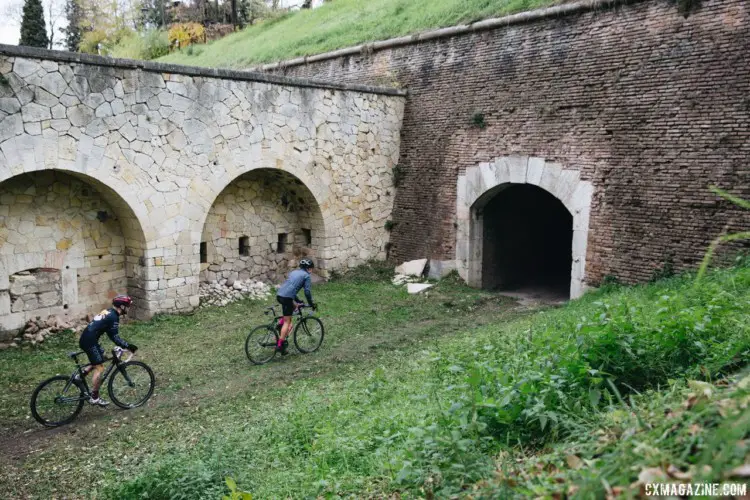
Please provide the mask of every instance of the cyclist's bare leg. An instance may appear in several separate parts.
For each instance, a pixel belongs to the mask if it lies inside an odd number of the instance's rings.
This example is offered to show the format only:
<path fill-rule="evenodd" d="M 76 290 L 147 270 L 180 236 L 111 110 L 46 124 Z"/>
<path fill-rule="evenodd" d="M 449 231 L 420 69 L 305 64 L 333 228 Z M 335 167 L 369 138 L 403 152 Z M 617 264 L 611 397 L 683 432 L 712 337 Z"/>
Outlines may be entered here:
<path fill-rule="evenodd" d="M 284 341 L 291 331 L 292 327 L 292 316 L 283 316 L 283 323 L 280 335 L 280 342 Z"/>
<path fill-rule="evenodd" d="M 92 384 L 92 398 L 96 400 L 99 396 L 99 391 L 101 384 L 101 376 L 104 370 L 104 364 L 93 365 L 91 372 L 93 373 Z"/>

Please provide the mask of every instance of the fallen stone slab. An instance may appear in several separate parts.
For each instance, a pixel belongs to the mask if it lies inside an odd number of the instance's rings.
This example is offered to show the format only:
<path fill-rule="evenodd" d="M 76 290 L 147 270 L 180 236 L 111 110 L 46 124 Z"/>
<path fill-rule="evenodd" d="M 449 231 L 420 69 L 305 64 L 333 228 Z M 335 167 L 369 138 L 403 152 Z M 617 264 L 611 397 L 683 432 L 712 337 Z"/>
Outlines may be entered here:
<path fill-rule="evenodd" d="M 422 276 L 422 275 L 427 264 L 427 259 L 419 259 L 405 262 L 395 268 L 395 273 L 398 274 L 410 276 Z"/>
<path fill-rule="evenodd" d="M 410 283 L 408 284 L 407 285 L 407 292 L 410 294 L 416 294 L 421 292 L 435 285 L 431 284 L 421 283 Z"/>
<path fill-rule="evenodd" d="M 451 272 L 456 269 L 456 260 L 439 260 L 431 259 L 428 274 L 429 279 L 441 279 L 447 276 Z"/>

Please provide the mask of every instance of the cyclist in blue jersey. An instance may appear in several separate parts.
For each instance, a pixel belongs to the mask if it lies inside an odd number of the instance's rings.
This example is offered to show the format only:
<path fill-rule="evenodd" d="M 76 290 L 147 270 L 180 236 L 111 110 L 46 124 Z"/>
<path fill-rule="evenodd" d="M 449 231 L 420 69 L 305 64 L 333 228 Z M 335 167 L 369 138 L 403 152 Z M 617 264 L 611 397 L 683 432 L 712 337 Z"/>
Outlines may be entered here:
<path fill-rule="evenodd" d="M 303 258 L 299 263 L 299 268 L 290 273 L 286 280 L 277 291 L 277 301 L 282 305 L 282 327 L 276 349 L 284 355 L 287 354 L 288 343 L 287 338 L 292 328 L 292 315 L 298 306 L 303 303 L 296 298 L 300 290 L 304 288 L 304 292 L 308 302 L 309 307 L 316 308 L 312 298 L 311 287 L 311 271 L 314 267 L 314 263 L 309 258 Z"/>
<path fill-rule="evenodd" d="M 105 407 L 110 404 L 99 396 L 99 391 L 101 383 L 100 377 L 104 370 L 104 351 L 98 341 L 105 332 L 117 346 L 135 353 L 138 347 L 122 339 L 119 335 L 119 319 L 121 315 L 127 315 L 129 309 L 132 304 L 132 298 L 126 295 L 118 295 L 112 300 L 113 307 L 100 312 L 84 330 L 79 340 L 79 346 L 87 355 L 91 366 L 85 375 L 93 371 L 92 392 L 88 403 Z"/>

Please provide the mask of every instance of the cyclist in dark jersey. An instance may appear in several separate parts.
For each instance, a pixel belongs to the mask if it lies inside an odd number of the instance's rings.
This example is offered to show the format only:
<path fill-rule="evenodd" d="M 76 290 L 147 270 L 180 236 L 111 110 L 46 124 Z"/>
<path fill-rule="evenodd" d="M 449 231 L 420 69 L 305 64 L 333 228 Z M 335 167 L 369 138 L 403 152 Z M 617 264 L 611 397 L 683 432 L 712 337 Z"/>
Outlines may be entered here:
<path fill-rule="evenodd" d="M 118 346 L 135 353 L 138 347 L 122 339 L 119 335 L 119 319 L 121 315 L 127 315 L 129 309 L 132 304 L 132 299 L 126 295 L 118 295 L 112 300 L 113 307 L 98 314 L 82 333 L 79 342 L 79 346 L 87 355 L 92 367 L 88 370 L 93 372 L 92 391 L 89 403 L 104 407 L 110 404 L 99 396 L 99 391 L 101 383 L 100 377 L 104 369 L 104 352 L 99 343 L 100 337 L 105 333 Z"/>
<path fill-rule="evenodd" d="M 292 325 L 292 315 L 298 306 L 303 303 L 297 299 L 297 295 L 304 286 L 304 292 L 309 306 L 315 309 L 316 307 L 312 299 L 310 274 L 315 265 L 310 259 L 304 258 L 299 263 L 300 269 L 295 270 L 290 273 L 287 279 L 277 292 L 277 301 L 282 305 L 282 327 L 276 350 L 281 352 L 284 356 L 287 352 L 288 342 L 286 339 L 291 331 Z"/>

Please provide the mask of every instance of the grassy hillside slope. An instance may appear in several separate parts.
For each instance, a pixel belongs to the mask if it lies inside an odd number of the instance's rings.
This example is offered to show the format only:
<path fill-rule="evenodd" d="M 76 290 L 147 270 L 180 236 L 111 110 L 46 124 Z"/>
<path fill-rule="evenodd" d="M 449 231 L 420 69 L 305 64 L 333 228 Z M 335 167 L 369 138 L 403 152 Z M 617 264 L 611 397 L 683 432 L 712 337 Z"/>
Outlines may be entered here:
<path fill-rule="evenodd" d="M 427 30 L 480 20 L 551 5 L 560 2 L 556 0 L 335 0 L 316 9 L 296 12 L 249 27 L 243 31 L 206 45 L 193 47 L 163 57 L 159 61 L 190 65 L 232 68 L 245 68 L 261 63 L 321 53 L 358 44 L 411 34 Z"/>

